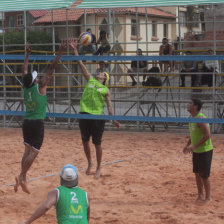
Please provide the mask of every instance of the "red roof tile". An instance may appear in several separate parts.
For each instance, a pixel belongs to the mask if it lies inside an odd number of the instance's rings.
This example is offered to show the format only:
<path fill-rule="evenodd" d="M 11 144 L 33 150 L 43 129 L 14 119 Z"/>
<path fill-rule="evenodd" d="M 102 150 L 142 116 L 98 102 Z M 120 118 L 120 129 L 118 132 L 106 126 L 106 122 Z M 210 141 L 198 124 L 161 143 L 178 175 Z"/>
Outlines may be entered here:
<path fill-rule="evenodd" d="M 176 18 L 176 16 L 175 15 L 161 10 L 156 8 L 147 8 L 147 12 L 148 16 L 153 16 L 169 18 Z M 77 9 L 73 8 L 68 10 L 68 20 L 71 21 L 75 21 L 79 19 L 84 13 L 84 9 Z M 53 10 L 53 21 L 56 22 L 62 22 L 66 21 L 66 10 L 64 9 L 60 9 L 62 10 Z M 52 21 L 51 14 L 51 13 L 49 10 L 48 13 L 35 21 L 35 23 L 48 23 Z M 117 13 L 123 14 L 128 13 L 136 13 L 136 8 L 115 8 L 117 9 L 112 9 Z M 107 9 L 86 9 L 86 14 L 93 14 L 100 13 L 104 14 L 107 13 Z M 138 13 L 144 15 L 145 15 L 145 8 L 138 8 Z M 73 3 L 73 5 L 72 8 L 74 5 Z"/>
<path fill-rule="evenodd" d="M 29 13 L 35 18 L 37 18 L 45 15 L 47 12 L 46 10 L 30 10 Z"/>

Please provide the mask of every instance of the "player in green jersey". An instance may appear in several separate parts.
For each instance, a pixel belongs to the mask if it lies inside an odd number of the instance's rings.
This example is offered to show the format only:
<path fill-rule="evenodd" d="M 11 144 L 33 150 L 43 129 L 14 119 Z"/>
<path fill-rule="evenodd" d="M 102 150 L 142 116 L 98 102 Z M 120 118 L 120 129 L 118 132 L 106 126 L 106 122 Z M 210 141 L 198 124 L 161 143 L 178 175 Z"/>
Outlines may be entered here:
<path fill-rule="evenodd" d="M 36 71 L 31 72 L 33 73 L 28 73 L 28 65 L 29 57 L 31 50 L 29 45 L 26 46 L 26 55 L 24 63 L 23 74 L 24 99 L 26 107 L 26 111 L 25 118 L 23 122 L 23 134 L 25 149 L 22 159 L 21 164 L 21 171 L 19 175 L 15 177 L 16 183 L 14 186 L 15 193 L 20 185 L 25 193 L 30 193 L 26 183 L 26 175 L 28 171 L 38 154 L 40 150 L 43 141 L 44 135 L 44 124 L 43 120 L 45 119 L 46 115 L 47 98 L 46 93 L 47 86 L 52 77 L 53 72 L 59 60 L 62 55 L 62 51 L 66 48 L 66 42 L 63 41 L 60 46 L 58 54 L 47 71 L 46 75 L 39 80 L 37 76 L 38 75 Z"/>
<path fill-rule="evenodd" d="M 82 71 L 83 76 L 87 81 L 87 83 L 81 98 L 80 105 L 80 113 L 87 114 L 97 115 L 101 115 L 103 111 L 105 102 L 106 101 L 107 108 L 110 115 L 114 115 L 114 113 L 111 101 L 111 95 L 109 90 L 106 85 L 109 79 L 109 75 L 105 72 L 99 72 L 95 78 L 90 74 L 84 64 L 79 59 L 78 63 Z M 104 129 L 105 120 L 94 120 L 80 119 L 79 123 L 85 155 L 86 155 L 88 163 L 88 167 L 85 173 L 89 176 L 92 165 L 89 140 L 92 135 L 92 141 L 95 146 L 96 151 L 97 165 L 95 174 L 95 178 L 98 179 L 100 176 L 101 163 L 102 155 L 102 151 L 101 142 Z M 70 45 L 73 49 L 76 56 L 78 56 L 77 43 L 76 39 L 70 39 Z M 113 121 L 113 124 L 119 128 L 121 127 L 120 123 L 116 121 Z"/>
<path fill-rule="evenodd" d="M 205 200 L 205 202 L 209 202 L 211 200 L 210 191 L 210 178 L 209 180 L 213 151 L 213 147 L 211 139 L 211 135 L 210 131 L 209 124 L 205 123 L 189 123 L 190 133 L 190 137 L 186 145 L 183 150 L 184 153 L 193 153 L 193 171 L 195 174 L 197 187 L 198 191 L 198 195 L 197 200 Z M 207 117 L 204 114 L 200 112 L 202 106 L 202 102 L 198 99 L 192 98 L 190 102 L 188 103 L 187 108 L 188 112 L 190 113 L 192 118 L 200 118 L 202 119 Z M 204 199 L 203 187 L 205 190 L 205 197 Z"/>
<path fill-rule="evenodd" d="M 40 217 L 48 211 L 52 206 L 56 206 L 56 212 L 58 224 L 88 224 L 90 216 L 90 203 L 88 193 L 78 187 L 78 176 L 76 167 L 70 164 L 63 167 L 61 172 L 60 179 L 61 186 L 50 191 L 45 202 L 31 215 L 29 219 L 21 224 L 29 224 Z"/>

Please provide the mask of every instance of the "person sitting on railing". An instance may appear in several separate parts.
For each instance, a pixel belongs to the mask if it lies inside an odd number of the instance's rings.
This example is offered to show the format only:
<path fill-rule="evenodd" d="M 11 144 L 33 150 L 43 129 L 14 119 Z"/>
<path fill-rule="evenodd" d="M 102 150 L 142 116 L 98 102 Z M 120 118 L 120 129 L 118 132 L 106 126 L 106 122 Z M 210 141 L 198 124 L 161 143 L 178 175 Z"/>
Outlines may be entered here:
<path fill-rule="evenodd" d="M 210 88 L 213 84 L 213 72 L 218 73 L 219 71 L 219 64 L 218 60 L 206 60 L 203 65 L 202 72 L 206 72 L 207 73 L 211 72 L 211 74 L 202 74 L 201 82 L 203 86 L 205 84 L 208 85 Z M 214 55 L 214 51 L 211 49 L 210 49 L 206 52 L 210 55 Z"/>
<path fill-rule="evenodd" d="M 85 55 L 86 53 L 90 53 L 95 54 L 96 52 L 96 37 L 93 33 L 92 35 L 92 30 L 89 28 L 85 31 L 91 34 L 92 38 L 92 40 L 90 44 L 86 46 L 82 45 L 80 48 L 80 55 Z"/>
<path fill-rule="evenodd" d="M 192 61 L 194 60 L 190 61 L 183 61 L 181 64 L 181 73 L 185 73 L 186 74 L 181 74 L 180 76 L 181 80 L 181 87 L 185 87 L 185 76 L 188 75 L 190 75 L 186 73 L 188 72 L 191 73 L 197 72 L 199 71 L 195 68 L 197 67 L 196 61 Z M 198 77 L 200 77 L 195 74 L 190 74 L 191 75 L 191 87 L 196 86 L 200 85 L 199 84 Z M 184 53 L 188 56 L 192 55 L 192 52 L 191 51 L 187 51 Z"/>
<path fill-rule="evenodd" d="M 93 54 L 95 55 L 103 55 L 103 53 L 105 53 L 109 52 L 111 47 L 107 38 L 107 34 L 106 31 L 102 30 L 100 31 L 100 35 L 96 43 L 96 45 L 101 44 L 101 45 L 96 52 L 96 53 Z"/>
<path fill-rule="evenodd" d="M 147 72 L 147 61 L 132 61 L 131 64 L 131 69 L 128 69 L 128 73 L 131 73 L 130 76 L 132 80 L 132 86 L 135 86 L 137 83 L 134 77 L 137 74 L 132 74 L 135 73 L 139 73 L 137 72 L 143 73 L 143 77 L 143 82 L 145 81 L 146 75 L 147 74 L 144 74 L 145 73 Z M 136 50 L 136 55 L 138 56 L 142 56 L 143 54 L 142 55 L 142 51 L 140 48 Z"/>

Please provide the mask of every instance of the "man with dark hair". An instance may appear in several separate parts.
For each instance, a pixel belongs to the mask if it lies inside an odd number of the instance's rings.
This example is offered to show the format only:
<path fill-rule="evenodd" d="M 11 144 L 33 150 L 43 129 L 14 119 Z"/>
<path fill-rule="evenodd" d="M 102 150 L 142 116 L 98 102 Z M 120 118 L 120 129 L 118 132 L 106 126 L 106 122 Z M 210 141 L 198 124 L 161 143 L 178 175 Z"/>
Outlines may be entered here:
<path fill-rule="evenodd" d="M 193 155 L 193 171 L 195 174 L 197 187 L 198 191 L 198 195 L 197 200 L 203 200 L 208 203 L 211 199 L 210 192 L 210 178 L 209 180 L 213 151 L 213 147 L 211 139 L 211 135 L 210 131 L 209 124 L 205 123 L 189 123 L 190 133 L 190 138 L 187 143 L 183 150 L 183 154 L 192 153 Z M 201 100 L 194 98 L 187 104 L 187 109 L 190 114 L 192 118 L 200 118 L 202 119 L 207 117 L 204 114 L 200 112 L 202 105 Z M 205 197 L 204 199 L 203 187 L 205 191 Z"/>
<path fill-rule="evenodd" d="M 36 71 L 31 72 L 33 73 L 28 73 L 28 66 L 29 56 L 31 52 L 29 45 L 26 48 L 26 55 L 24 63 L 23 79 L 24 93 L 24 98 L 26 109 L 25 119 L 24 119 L 22 128 L 23 130 L 23 134 L 25 149 L 21 163 L 21 171 L 19 175 L 15 177 L 16 183 L 14 186 L 15 193 L 20 185 L 23 191 L 29 194 L 30 192 L 27 187 L 26 182 L 26 175 L 28 171 L 38 154 L 42 145 L 43 140 L 44 136 L 44 124 L 43 120 L 45 119 L 46 115 L 47 98 L 46 93 L 47 86 L 50 81 L 52 77 L 53 72 L 59 60 L 62 55 L 62 51 L 66 48 L 66 43 L 62 42 L 60 46 L 58 55 L 55 58 L 48 70 L 46 75 L 42 79 L 38 79 L 38 75 Z"/>
<path fill-rule="evenodd" d="M 29 219 L 21 224 L 29 224 L 43 215 L 53 206 L 57 207 L 56 208 L 56 212 L 58 224 L 72 223 L 75 224 L 77 223 L 88 224 L 90 215 L 90 204 L 88 195 L 85 191 L 78 187 L 78 176 L 76 167 L 70 164 L 66 164 L 62 169 L 60 176 L 60 180 L 61 186 L 50 191 L 45 202 L 31 215 Z"/>
<path fill-rule="evenodd" d="M 190 75 L 186 72 L 193 73 L 197 72 L 196 66 L 197 67 L 196 61 L 192 60 L 194 61 L 183 61 L 181 64 L 181 73 L 185 73 L 186 74 L 182 74 L 180 75 L 181 81 L 181 87 L 185 87 L 185 76 L 188 75 Z M 199 76 L 198 76 L 195 74 L 190 74 L 191 76 L 191 87 L 196 86 L 199 84 Z M 184 53 L 188 56 L 191 56 L 192 54 L 192 52 L 191 51 L 187 51 Z"/>
<path fill-rule="evenodd" d="M 131 63 L 131 67 L 132 68 L 128 69 L 128 73 L 131 73 L 129 74 L 131 79 L 132 79 L 132 86 L 135 86 L 137 83 L 134 76 L 136 76 L 138 72 L 139 73 L 143 74 L 143 82 L 145 82 L 145 79 L 147 75 L 146 76 L 147 70 L 147 61 L 132 61 Z M 142 51 L 140 48 L 136 50 L 136 55 L 139 56 L 143 56 Z"/>
<path fill-rule="evenodd" d="M 208 87 L 211 87 L 213 84 L 213 74 L 214 72 L 216 77 L 216 73 L 219 73 L 219 64 L 218 60 L 206 60 L 203 65 L 202 70 L 203 73 L 207 73 L 206 74 L 202 74 L 202 76 L 201 81 L 202 85 L 208 85 Z M 207 52 L 208 55 L 214 55 L 214 51 L 211 49 L 210 48 Z"/>
<path fill-rule="evenodd" d="M 83 44 L 80 48 L 80 55 L 85 55 L 85 53 L 90 53 L 95 54 L 96 52 L 96 37 L 92 32 L 91 28 L 89 28 L 85 31 L 91 34 L 92 38 L 92 40 L 90 44 L 86 46 L 83 46 Z"/>
<path fill-rule="evenodd" d="M 108 112 L 110 115 L 114 115 L 114 112 L 111 101 L 111 96 L 110 91 L 107 86 L 106 86 L 109 80 L 109 75 L 106 71 L 96 74 L 95 79 L 89 72 L 85 66 L 82 61 L 78 60 L 77 62 L 81 69 L 83 75 L 87 82 L 83 93 L 80 102 L 80 113 L 83 114 L 102 115 L 104 109 L 105 101 L 106 101 Z M 87 175 L 90 175 L 90 172 L 92 165 L 91 153 L 89 141 L 92 135 L 92 141 L 95 146 L 96 152 L 97 166 L 95 174 L 95 179 L 99 179 L 101 170 L 102 149 L 101 145 L 105 122 L 104 120 L 90 119 L 79 119 L 79 126 L 80 130 L 85 154 L 88 162 L 88 166 L 86 172 Z M 77 45 L 77 41 L 73 39 L 70 40 L 70 45 L 73 49 L 76 56 L 78 56 Z M 118 129 L 121 126 L 119 122 L 114 120 L 113 123 Z"/>

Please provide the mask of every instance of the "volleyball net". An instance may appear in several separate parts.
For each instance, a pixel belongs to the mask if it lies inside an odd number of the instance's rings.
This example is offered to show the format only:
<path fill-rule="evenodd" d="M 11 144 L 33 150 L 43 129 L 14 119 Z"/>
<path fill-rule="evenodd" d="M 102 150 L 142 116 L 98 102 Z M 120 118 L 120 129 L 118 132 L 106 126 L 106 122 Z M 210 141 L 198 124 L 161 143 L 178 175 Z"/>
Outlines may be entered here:
<path fill-rule="evenodd" d="M 112 120 L 118 120 L 128 129 L 129 127 L 134 128 L 155 130 L 157 125 L 166 129 L 170 126 L 179 128 L 190 122 L 195 122 L 199 123 L 204 122 L 213 124 L 213 131 L 220 132 L 222 128 L 224 113 L 222 75 L 221 71 L 212 73 L 215 81 L 211 87 L 205 86 L 190 87 L 190 75 L 188 75 L 188 86 L 184 87 L 180 87 L 180 72 L 178 71 L 153 74 L 146 74 L 147 77 L 151 75 L 158 76 L 162 81 L 162 86 L 142 86 L 143 72 L 135 72 L 137 83 L 136 87 L 131 85 L 128 71 L 116 71 L 116 66 L 122 64 L 127 63 L 127 67 L 130 67 L 130 61 L 146 61 L 150 62 L 169 61 L 180 63 L 184 61 L 196 61 L 217 60 L 222 63 L 224 55 L 174 56 L 84 56 L 63 55 L 47 92 L 48 97 L 47 116 L 47 123 L 54 125 L 76 126 L 78 119 L 100 119 L 108 121 Z M 115 116 L 108 115 L 107 108 L 104 109 L 103 115 L 91 115 L 79 114 L 80 107 L 79 103 L 86 83 L 77 64 L 76 60 L 83 60 L 90 73 L 95 74 L 99 65 L 98 62 L 103 61 L 107 63 L 111 77 L 109 85 L 113 107 L 115 112 Z M 1 120 L 3 126 L 11 126 L 20 125 L 25 113 L 25 108 L 23 100 L 22 78 L 20 73 L 16 73 L 6 74 L 6 68 L 4 73 L 2 73 L 3 81 L 0 87 L 1 98 L 0 99 L 1 104 L 0 109 Z M 30 55 L 30 70 L 37 70 L 42 76 L 55 56 L 53 55 Z M 202 111 L 209 118 L 204 120 L 190 118 L 186 106 L 192 96 L 201 99 L 204 103 Z M 0 55 L 0 58 L 5 66 L 15 65 L 22 68 L 24 55 L 11 55 Z M 15 85 L 7 83 L 8 78 L 13 79 Z M 195 75 L 201 76 L 203 74 L 199 73 Z M 108 122 L 108 126 L 112 124 Z"/>

